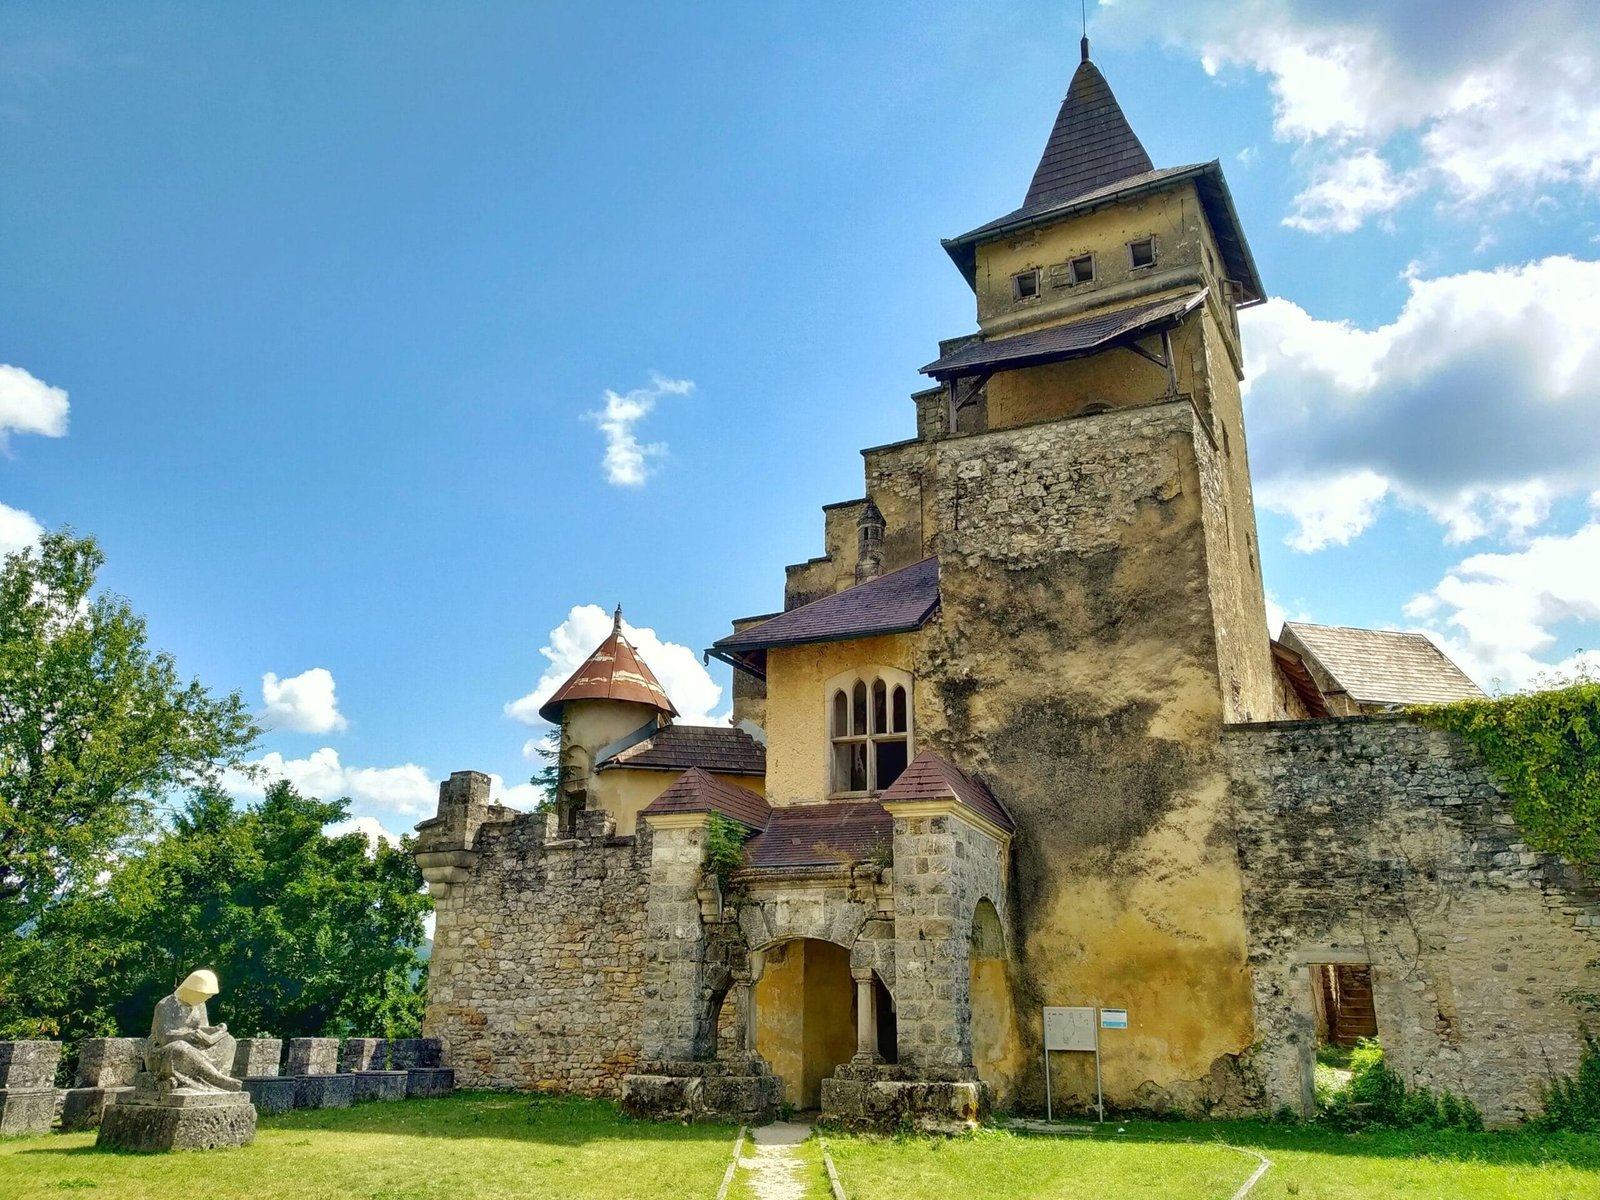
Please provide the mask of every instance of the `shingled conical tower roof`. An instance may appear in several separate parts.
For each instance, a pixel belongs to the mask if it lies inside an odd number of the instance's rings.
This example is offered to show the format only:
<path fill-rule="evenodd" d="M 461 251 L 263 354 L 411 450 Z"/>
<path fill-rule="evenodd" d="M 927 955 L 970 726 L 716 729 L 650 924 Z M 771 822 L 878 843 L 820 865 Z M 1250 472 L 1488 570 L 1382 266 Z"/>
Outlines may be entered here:
<path fill-rule="evenodd" d="M 622 615 L 620 605 L 615 612 L 612 632 L 577 670 L 539 709 L 540 717 L 552 723 L 559 722 L 563 704 L 575 700 L 610 700 L 634 703 L 652 707 L 669 716 L 676 716 L 677 712 L 661 685 L 622 631 Z"/>
<path fill-rule="evenodd" d="M 1153 169 L 1154 164 L 1130 126 L 1103 75 L 1090 60 L 1087 37 L 1081 42 L 1081 61 L 1071 81 L 1042 156 L 1025 197 L 1023 210 L 1050 207 Z"/>

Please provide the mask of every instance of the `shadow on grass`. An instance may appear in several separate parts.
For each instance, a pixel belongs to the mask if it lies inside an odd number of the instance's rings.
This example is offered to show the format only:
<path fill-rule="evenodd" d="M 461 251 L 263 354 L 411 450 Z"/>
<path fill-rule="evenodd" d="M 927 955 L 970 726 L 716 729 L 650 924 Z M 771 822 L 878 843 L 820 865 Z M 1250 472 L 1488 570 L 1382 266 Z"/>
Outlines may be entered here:
<path fill-rule="evenodd" d="M 1176 1122 L 1110 1122 L 1095 1137 L 1109 1141 L 1136 1140 L 1152 1142 L 1221 1143 L 1268 1152 L 1285 1151 L 1319 1155 L 1393 1159 L 1433 1159 L 1507 1166 L 1539 1166 L 1559 1164 L 1600 1174 L 1600 1137 L 1522 1129 L 1489 1132 L 1370 1130 L 1351 1134 L 1312 1125 L 1291 1125 L 1260 1121 Z"/>
<path fill-rule="evenodd" d="M 428 1138 L 474 1138 L 573 1147 L 600 1140 L 731 1143 L 736 1127 L 716 1124 L 670 1124 L 635 1120 L 622 1114 L 614 1103 L 604 1100 L 497 1092 L 461 1092 L 447 1098 L 365 1103 L 342 1109 L 295 1110 L 285 1114 L 258 1117 L 258 1133 L 324 1132 L 345 1135 L 374 1135 Z M 127 1153 L 94 1145 L 73 1147 L 43 1145 L 19 1148 L 16 1154 L 73 1157 Z"/>

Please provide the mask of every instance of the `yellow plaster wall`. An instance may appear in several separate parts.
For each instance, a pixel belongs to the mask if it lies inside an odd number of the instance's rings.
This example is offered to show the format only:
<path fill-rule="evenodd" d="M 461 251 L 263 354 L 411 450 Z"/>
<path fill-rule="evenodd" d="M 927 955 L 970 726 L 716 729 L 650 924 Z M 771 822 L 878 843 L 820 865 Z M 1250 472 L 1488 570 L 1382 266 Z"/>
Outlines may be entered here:
<path fill-rule="evenodd" d="M 1006 964 L 1003 958 L 972 958 L 969 967 L 972 1051 L 974 1065 L 981 1079 L 993 1087 L 998 1103 L 1005 1105 L 1013 1093 L 1016 1081 L 1023 1067 L 1023 1049 L 1017 1028 Z"/>
<path fill-rule="evenodd" d="M 977 247 L 976 268 L 977 317 L 981 328 L 990 333 L 1049 324 L 1064 314 L 1114 302 L 1118 296 L 1183 272 L 1197 281 L 1206 276 L 1206 251 L 1214 263 L 1219 261 L 1200 200 L 1192 182 L 1138 200 L 1072 217 L 1054 226 L 1031 230 Z M 1095 255 L 1096 279 L 1092 284 L 1057 287 L 1051 284 L 1050 267 L 1089 252 Z M 1153 268 L 1131 268 L 1127 243 L 1150 236 L 1157 238 L 1157 262 Z M 1016 301 L 1012 279 L 1017 273 L 1037 268 L 1041 270 L 1041 296 L 1034 300 Z"/>
<path fill-rule="evenodd" d="M 631 768 L 597 771 L 590 788 L 590 808 L 602 808 L 616 819 L 616 834 L 623 835 L 636 833 L 638 814 L 682 775 L 681 769 L 661 770 Z M 764 781 L 759 777 L 714 774 L 720 781 L 761 794 L 764 788 Z"/>
<path fill-rule="evenodd" d="M 854 984 L 849 971 L 849 952 L 832 943 L 806 939 L 793 941 L 767 952 L 765 968 L 755 990 L 757 1025 L 757 1050 L 783 1081 L 786 1102 L 801 1108 L 816 1107 L 820 1102 L 820 1085 L 840 1063 L 847 1062 L 855 1052 Z"/>
<path fill-rule="evenodd" d="M 569 701 L 562 709 L 561 744 L 563 765 L 567 760 L 568 751 L 573 747 L 581 747 L 588 755 L 588 761 L 592 763 L 599 750 L 638 730 L 657 716 L 657 710 L 649 706 L 629 702 L 605 700 Z"/>
<path fill-rule="evenodd" d="M 1101 404 L 1119 409 L 1163 400 L 1169 388 L 1165 370 L 1127 349 L 1116 349 L 1092 357 L 997 374 L 989 380 L 987 392 L 988 429 L 994 430 L 1075 416 L 1087 405 Z M 1179 392 L 1194 396 L 1200 389 L 1195 368 L 1202 336 L 1198 320 L 1192 318 L 1171 335 Z M 1150 338 L 1148 348 L 1159 349 L 1158 339 Z"/>
<path fill-rule="evenodd" d="M 912 670 L 916 634 L 905 634 L 773 649 L 768 652 L 767 749 L 767 800 L 774 806 L 825 801 L 829 793 L 829 745 L 824 687 L 828 679 L 844 671 L 881 666 Z M 920 706 L 921 698 L 914 690 L 913 703 Z M 913 732 L 913 754 L 918 750 Z"/>

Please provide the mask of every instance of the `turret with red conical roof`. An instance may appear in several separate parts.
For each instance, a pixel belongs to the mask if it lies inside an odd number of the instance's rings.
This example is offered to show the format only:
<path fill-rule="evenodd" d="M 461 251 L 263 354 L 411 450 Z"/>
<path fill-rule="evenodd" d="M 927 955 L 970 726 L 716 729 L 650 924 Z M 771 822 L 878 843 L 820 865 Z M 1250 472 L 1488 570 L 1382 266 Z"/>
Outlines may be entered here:
<path fill-rule="evenodd" d="M 609 700 L 643 705 L 655 709 L 669 718 L 677 716 L 677 711 L 654 674 L 623 633 L 621 605 L 615 609 L 612 633 L 539 709 L 540 717 L 552 723 L 559 723 L 563 707 L 569 702 L 581 700 Z"/>

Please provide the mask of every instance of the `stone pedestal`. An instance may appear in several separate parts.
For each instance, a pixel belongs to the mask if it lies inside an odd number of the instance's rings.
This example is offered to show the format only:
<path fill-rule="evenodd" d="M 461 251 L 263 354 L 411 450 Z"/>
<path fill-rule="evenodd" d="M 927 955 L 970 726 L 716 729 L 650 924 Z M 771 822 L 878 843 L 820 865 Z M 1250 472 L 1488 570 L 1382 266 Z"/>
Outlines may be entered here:
<path fill-rule="evenodd" d="M 406 1071 L 406 1096 L 413 1098 L 423 1098 L 447 1096 L 454 1090 L 454 1069 L 435 1068 L 414 1068 Z"/>
<path fill-rule="evenodd" d="M 387 1059 L 387 1042 L 380 1038 L 351 1038 L 345 1040 L 340 1052 L 339 1069 L 345 1072 L 378 1071 L 386 1069 Z"/>
<path fill-rule="evenodd" d="M 58 1092 L 54 1087 L 40 1088 L 0 1088 L 0 1135 L 44 1134 L 49 1132 L 55 1118 Z"/>
<path fill-rule="evenodd" d="M 279 1074 L 283 1050 L 282 1040 L 274 1038 L 238 1039 L 231 1076 L 242 1080 L 251 1077 L 271 1077 Z"/>
<path fill-rule="evenodd" d="M 257 1113 L 246 1092 L 175 1092 L 163 1095 L 141 1087 L 105 1109 L 96 1146 L 126 1151 L 149 1152 L 208 1149 L 245 1145 L 254 1140 Z"/>
<path fill-rule="evenodd" d="M 353 1103 L 356 1092 L 355 1077 L 349 1074 L 316 1074 L 295 1076 L 295 1108 L 339 1108 L 348 1107 Z"/>
<path fill-rule="evenodd" d="M 41 1040 L 17 1040 L 13 1041 L 0 1041 L 0 1089 L 28 1090 L 53 1087 L 62 1049 L 61 1042 Z"/>
<path fill-rule="evenodd" d="M 402 1100 L 407 1097 L 410 1072 L 404 1071 L 373 1070 L 352 1072 L 350 1076 L 355 1081 L 356 1101 Z"/>
<path fill-rule="evenodd" d="M 109 1087 L 82 1086 L 66 1091 L 60 1118 L 61 1132 L 78 1132 L 96 1129 L 100 1126 L 105 1109 L 119 1099 L 132 1093 L 134 1089 L 130 1086 Z"/>
<path fill-rule="evenodd" d="M 288 1059 L 285 1074 L 296 1077 L 335 1074 L 338 1068 L 339 1040 L 332 1038 L 295 1038 L 290 1040 L 288 1048 Z"/>
<path fill-rule="evenodd" d="M 247 1076 L 242 1081 L 243 1087 L 260 1114 L 275 1115 L 290 1111 L 295 1107 L 298 1082 L 295 1078 L 273 1074 L 261 1076 Z"/>
<path fill-rule="evenodd" d="M 624 1076 L 621 1106 L 631 1116 L 656 1120 L 737 1121 L 749 1124 L 764 1124 L 776 1119 L 783 1097 L 782 1082 L 759 1057 L 751 1056 L 742 1059 L 706 1062 L 663 1062 L 647 1064 L 649 1072 Z"/>

